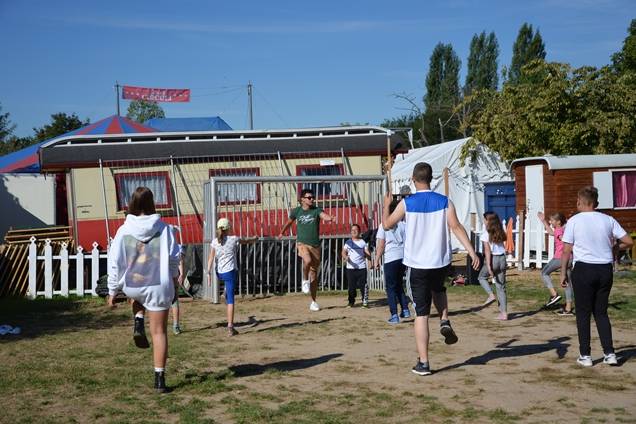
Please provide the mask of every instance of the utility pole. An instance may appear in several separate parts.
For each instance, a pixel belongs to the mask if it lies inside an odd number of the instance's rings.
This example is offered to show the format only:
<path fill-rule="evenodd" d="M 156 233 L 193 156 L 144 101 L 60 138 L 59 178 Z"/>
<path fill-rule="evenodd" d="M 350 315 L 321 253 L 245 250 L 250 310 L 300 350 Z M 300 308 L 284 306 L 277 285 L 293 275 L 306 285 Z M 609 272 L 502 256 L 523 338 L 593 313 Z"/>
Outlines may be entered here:
<path fill-rule="evenodd" d="M 119 94 L 119 90 L 120 86 L 117 80 L 115 85 L 116 91 L 116 106 L 117 116 L 120 116 L 120 107 Z"/>
<path fill-rule="evenodd" d="M 248 91 L 248 111 L 250 130 L 254 130 L 253 123 L 253 107 L 252 94 L 252 90 L 253 86 L 250 80 L 247 87 Z"/>

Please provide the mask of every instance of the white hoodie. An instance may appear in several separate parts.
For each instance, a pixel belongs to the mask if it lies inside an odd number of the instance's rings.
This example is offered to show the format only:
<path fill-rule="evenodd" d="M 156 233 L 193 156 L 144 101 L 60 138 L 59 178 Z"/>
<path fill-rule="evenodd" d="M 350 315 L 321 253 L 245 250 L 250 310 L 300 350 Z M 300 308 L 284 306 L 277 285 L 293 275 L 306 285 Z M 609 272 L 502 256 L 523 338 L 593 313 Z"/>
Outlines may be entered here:
<path fill-rule="evenodd" d="M 139 216 L 128 215 L 124 223 L 118 230 L 111 244 L 108 254 L 108 281 L 109 293 L 112 297 L 121 289 L 129 297 L 143 304 L 145 308 L 151 311 L 157 311 L 169 309 L 174 297 L 174 287 L 173 278 L 178 277 L 179 253 L 179 247 L 175 239 L 173 229 L 161 220 L 159 214 Z"/>

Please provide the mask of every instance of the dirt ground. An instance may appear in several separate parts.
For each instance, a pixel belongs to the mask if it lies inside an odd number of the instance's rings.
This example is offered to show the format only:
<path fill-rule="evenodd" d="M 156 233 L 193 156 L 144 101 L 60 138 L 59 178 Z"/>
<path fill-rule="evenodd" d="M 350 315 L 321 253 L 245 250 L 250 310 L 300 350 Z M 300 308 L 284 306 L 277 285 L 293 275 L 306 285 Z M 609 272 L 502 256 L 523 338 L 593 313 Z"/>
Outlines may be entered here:
<path fill-rule="evenodd" d="M 39 329 L 43 334 L 29 335 L 28 326 L 23 339 L 0 344 L 0 363 L 24 371 L 35 359 L 18 352 L 49 351 L 68 358 L 66 376 L 60 377 L 74 397 L 52 395 L 58 388 L 49 389 L 46 383 L 32 383 L 22 374 L 0 376 L 9 413 L 3 417 L 16 423 L 15 417 L 45 418 L 49 421 L 149 422 L 508 422 L 636 422 L 636 333 L 632 319 L 614 319 L 614 339 L 621 366 L 612 367 L 602 364 L 602 353 L 594 326 L 592 332 L 593 367 L 585 370 L 576 364 L 578 345 L 574 318 L 541 309 L 543 290 L 536 290 L 538 275 L 511 276 L 510 318 L 506 323 L 495 320 L 497 306 L 477 307 L 485 297 L 479 286 L 448 288 L 452 323 L 459 337 L 459 343 L 447 347 L 438 331 L 438 317 L 431 318 L 431 364 L 434 374 L 423 377 L 410 373 L 416 359 L 412 319 L 393 326 L 385 322 L 389 316 L 383 292 L 371 292 L 371 308 L 346 308 L 346 293 L 319 294 L 320 312 L 309 312 L 307 295 L 237 298 L 237 336 L 228 338 L 225 329 L 225 305 L 182 299 L 184 333 L 170 336 L 170 356 L 167 375 L 173 391 L 160 400 L 151 390 L 151 353 L 133 348 L 127 307 L 108 313 L 98 301 L 83 307 L 83 315 L 94 315 L 92 325 L 59 329 L 51 322 L 51 330 Z M 93 356 L 76 378 L 73 362 L 85 359 L 78 351 Z M 628 278 L 617 284 L 615 290 L 631 291 L 635 278 Z M 138 403 L 154 406 L 154 412 L 142 413 L 134 409 Z M 115 377 L 130 368 L 129 362 L 134 362 L 133 378 Z M 103 320 L 114 315 L 120 319 L 107 324 Z M 133 394 L 122 395 L 131 384 Z M 79 412 L 72 405 L 88 405 Z M 23 324 L 29 326 L 29 317 L 22 317 Z M 616 308 L 626 301 L 614 301 Z M 92 384 L 83 382 L 91 376 Z"/>

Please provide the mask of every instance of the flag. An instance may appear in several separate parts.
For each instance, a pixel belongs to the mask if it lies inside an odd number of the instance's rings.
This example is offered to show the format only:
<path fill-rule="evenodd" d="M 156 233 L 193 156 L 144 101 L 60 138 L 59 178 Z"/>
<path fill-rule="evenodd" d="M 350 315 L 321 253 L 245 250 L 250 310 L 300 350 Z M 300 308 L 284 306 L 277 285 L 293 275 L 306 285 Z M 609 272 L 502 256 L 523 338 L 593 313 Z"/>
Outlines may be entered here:
<path fill-rule="evenodd" d="M 122 98 L 129 100 L 143 100 L 155 102 L 190 102 L 190 89 L 173 89 L 153 88 L 129 86 L 123 85 Z"/>

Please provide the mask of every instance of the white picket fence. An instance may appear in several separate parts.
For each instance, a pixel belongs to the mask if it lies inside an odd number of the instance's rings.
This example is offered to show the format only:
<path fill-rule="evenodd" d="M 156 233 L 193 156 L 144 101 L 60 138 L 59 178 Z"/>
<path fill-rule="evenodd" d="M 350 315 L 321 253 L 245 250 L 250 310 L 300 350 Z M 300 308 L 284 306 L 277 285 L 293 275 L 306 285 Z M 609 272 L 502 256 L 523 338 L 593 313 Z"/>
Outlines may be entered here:
<path fill-rule="evenodd" d="M 44 254 L 38 256 L 36 239 L 32 236 L 29 248 L 29 287 L 27 296 L 32 299 L 41 296 L 52 298 L 54 294 L 67 297 L 71 294 L 82 296 L 88 295 L 97 296 L 96 290 L 100 274 L 99 260 L 107 257 L 107 253 L 102 253 L 97 249 L 98 243 L 93 243 L 91 252 L 84 252 L 82 246 L 78 247 L 75 254 L 69 254 L 67 243 L 62 243 L 59 255 L 54 255 L 50 239 L 45 239 Z M 508 265 L 521 269 L 528 268 L 533 264 L 538 270 L 551 260 L 554 252 L 554 237 L 547 234 L 542 224 L 537 225 L 534 219 L 525 218 L 523 245 L 523 249 L 519 249 L 520 245 L 520 219 L 518 215 L 513 229 L 514 251 L 507 256 Z M 38 261 L 44 261 L 44 290 L 37 290 L 38 270 Z M 479 221 L 475 233 L 475 250 L 482 252 L 482 244 L 478 239 L 483 230 Z M 58 279 L 53 280 L 55 267 L 53 261 L 59 261 L 59 286 Z M 69 275 L 71 261 L 75 261 L 75 278 L 71 279 Z M 90 288 L 86 288 L 87 275 Z M 546 250 L 545 242 L 546 235 L 548 241 Z M 504 220 L 504 229 L 507 224 Z"/>
<path fill-rule="evenodd" d="M 53 250 L 50 239 L 45 239 L 44 254 L 38 256 L 36 238 L 31 236 L 28 256 L 29 264 L 29 285 L 27 296 L 32 299 L 42 295 L 46 298 L 52 298 L 54 294 L 68 297 L 71 293 L 80 296 L 90 295 L 96 296 L 96 290 L 100 274 L 99 263 L 100 258 L 107 258 L 107 254 L 99 252 L 96 241 L 92 244 L 93 248 L 90 252 L 85 253 L 80 245 L 75 254 L 69 254 L 67 243 L 63 242 L 58 255 L 53 255 Z M 44 290 L 37 290 L 37 281 L 38 261 L 44 261 Z M 60 261 L 59 268 L 59 289 L 53 289 L 57 286 L 53 274 L 54 268 L 53 261 Z M 90 267 L 90 288 L 85 288 L 85 271 L 86 267 Z M 75 261 L 75 280 L 69 278 L 70 261 Z"/>
<path fill-rule="evenodd" d="M 514 222 L 513 230 L 514 250 L 507 255 L 507 262 L 509 266 L 517 267 L 519 269 L 529 268 L 533 265 L 539 270 L 552 259 L 554 252 L 554 237 L 546 232 L 542 223 L 537 223 L 536 219 L 526 216 L 524 220 L 523 233 L 523 247 L 520 242 L 520 229 L 519 225 L 521 220 L 518 214 Z M 474 246 L 477 252 L 483 252 L 483 248 L 479 238 L 484 230 L 480 220 L 475 231 L 476 238 Z M 505 230 L 508 223 L 504 219 L 503 224 Z M 545 251 L 548 256 L 543 256 Z M 547 236 L 547 248 L 545 241 Z"/>

